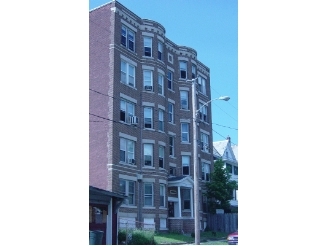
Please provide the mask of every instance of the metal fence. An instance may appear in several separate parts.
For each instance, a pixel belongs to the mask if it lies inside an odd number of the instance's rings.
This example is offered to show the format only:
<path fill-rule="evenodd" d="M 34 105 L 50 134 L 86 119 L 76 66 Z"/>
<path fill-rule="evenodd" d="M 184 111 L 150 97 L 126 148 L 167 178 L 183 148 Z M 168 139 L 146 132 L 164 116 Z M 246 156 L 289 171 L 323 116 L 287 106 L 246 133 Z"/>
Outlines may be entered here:
<path fill-rule="evenodd" d="M 234 232 L 234 231 L 238 230 L 238 213 L 229 213 L 225 214 L 209 214 L 207 217 L 207 224 L 208 228 L 212 231 L 218 231 L 228 233 Z"/>

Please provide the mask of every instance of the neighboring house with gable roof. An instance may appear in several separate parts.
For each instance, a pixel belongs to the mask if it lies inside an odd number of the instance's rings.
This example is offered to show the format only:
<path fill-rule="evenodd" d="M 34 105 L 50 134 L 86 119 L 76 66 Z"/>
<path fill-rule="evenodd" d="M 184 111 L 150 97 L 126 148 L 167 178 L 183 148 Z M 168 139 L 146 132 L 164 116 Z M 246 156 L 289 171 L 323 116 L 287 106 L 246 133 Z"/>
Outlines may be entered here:
<path fill-rule="evenodd" d="M 220 158 L 222 158 L 224 165 L 228 172 L 231 176 L 231 180 L 234 180 L 238 182 L 238 145 L 232 145 L 231 142 L 231 138 L 228 136 L 226 140 L 213 142 L 213 153 L 214 161 L 215 161 Z M 238 190 L 234 190 L 233 193 L 233 198 L 230 202 L 232 209 L 234 208 L 238 208 Z"/>

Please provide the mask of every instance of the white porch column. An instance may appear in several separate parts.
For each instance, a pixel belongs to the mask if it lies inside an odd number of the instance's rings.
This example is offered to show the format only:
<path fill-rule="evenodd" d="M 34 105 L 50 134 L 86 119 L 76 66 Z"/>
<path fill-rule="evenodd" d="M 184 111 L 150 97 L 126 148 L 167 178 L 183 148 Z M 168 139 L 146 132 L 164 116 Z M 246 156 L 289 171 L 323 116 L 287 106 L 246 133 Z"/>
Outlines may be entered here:
<path fill-rule="evenodd" d="M 194 213 L 193 202 L 194 201 L 193 198 L 193 189 L 190 189 L 190 196 L 191 200 L 190 198 L 191 210 L 191 217 L 193 218 L 194 217 Z"/>
<path fill-rule="evenodd" d="M 181 199 L 180 190 L 180 186 L 178 186 L 178 197 L 179 211 L 179 217 L 183 217 L 181 215 Z"/>
<path fill-rule="evenodd" d="M 111 196 L 110 203 L 109 202 L 108 207 L 107 212 L 108 210 L 107 219 L 107 226 L 106 226 L 107 228 L 105 234 L 106 232 L 106 243 L 107 245 L 111 245 L 112 243 L 112 217 L 113 213 L 112 208 L 113 199 Z"/>

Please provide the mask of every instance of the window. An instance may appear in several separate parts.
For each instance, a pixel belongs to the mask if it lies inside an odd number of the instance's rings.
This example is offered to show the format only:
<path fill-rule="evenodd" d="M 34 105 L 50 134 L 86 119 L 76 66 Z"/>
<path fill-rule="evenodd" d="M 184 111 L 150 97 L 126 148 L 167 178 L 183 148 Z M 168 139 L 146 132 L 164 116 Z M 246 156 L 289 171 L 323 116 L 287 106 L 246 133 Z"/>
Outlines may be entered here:
<path fill-rule="evenodd" d="M 144 56 L 151 57 L 152 57 L 152 38 L 150 37 L 144 37 Z"/>
<path fill-rule="evenodd" d="M 164 76 L 162 74 L 158 74 L 158 92 L 159 94 L 164 96 Z"/>
<path fill-rule="evenodd" d="M 144 183 L 144 206 L 153 206 L 153 184 L 151 183 Z"/>
<path fill-rule="evenodd" d="M 210 164 L 204 163 L 202 163 L 202 180 L 206 181 L 210 181 Z"/>
<path fill-rule="evenodd" d="M 149 107 L 145 107 L 144 110 L 144 127 L 147 128 L 153 128 L 153 108 Z"/>
<path fill-rule="evenodd" d="M 170 167 L 169 172 L 170 175 L 175 176 L 176 176 L 176 167 Z"/>
<path fill-rule="evenodd" d="M 173 90 L 173 73 L 170 71 L 168 71 L 167 74 L 168 88 L 168 89 Z"/>
<path fill-rule="evenodd" d="M 122 195 L 129 197 L 124 201 L 126 205 L 134 205 L 135 203 L 135 183 L 136 182 L 127 180 L 121 179 L 120 180 L 120 191 Z"/>
<path fill-rule="evenodd" d="M 120 138 L 120 161 L 123 162 L 133 165 L 135 165 L 135 142 L 124 138 Z"/>
<path fill-rule="evenodd" d="M 196 66 L 194 65 L 192 65 L 192 79 L 196 78 Z"/>
<path fill-rule="evenodd" d="M 182 202 L 183 208 L 184 210 L 191 209 L 190 204 L 191 206 L 190 202 L 191 198 L 190 200 L 190 189 L 182 189 Z"/>
<path fill-rule="evenodd" d="M 147 166 L 153 166 L 153 145 L 151 144 L 144 144 L 144 165 Z"/>
<path fill-rule="evenodd" d="M 144 70 L 143 72 L 144 86 L 144 90 L 147 91 L 153 91 L 153 72 L 150 70 Z"/>
<path fill-rule="evenodd" d="M 201 149 L 202 151 L 209 152 L 209 136 L 207 134 L 201 133 Z"/>
<path fill-rule="evenodd" d="M 174 140 L 175 140 L 173 136 L 169 136 L 169 154 L 170 156 L 174 156 Z"/>
<path fill-rule="evenodd" d="M 233 167 L 234 171 L 234 175 L 238 175 L 238 167 L 236 166 Z"/>
<path fill-rule="evenodd" d="M 120 121 L 126 122 L 127 123 L 131 123 L 131 117 L 135 115 L 135 104 L 125 100 L 121 99 L 120 104 Z"/>
<path fill-rule="evenodd" d="M 206 80 L 204 78 L 200 77 L 198 79 L 199 88 L 198 86 L 200 92 L 205 95 L 206 95 Z"/>
<path fill-rule="evenodd" d="M 125 84 L 135 87 L 135 67 L 127 62 L 123 60 L 121 60 L 121 81 L 124 85 Z"/>
<path fill-rule="evenodd" d="M 163 54 L 163 44 L 160 42 L 158 42 L 158 59 L 160 60 L 164 59 L 162 58 Z"/>
<path fill-rule="evenodd" d="M 167 219 L 165 218 L 160 218 L 160 229 L 166 229 L 166 225 Z"/>
<path fill-rule="evenodd" d="M 136 228 L 136 225 L 135 218 L 125 217 L 120 217 L 119 220 L 119 228 L 123 229 L 132 228 Z"/>
<path fill-rule="evenodd" d="M 181 109 L 187 109 L 185 110 L 189 109 L 188 95 L 188 91 L 180 91 L 180 97 Z"/>
<path fill-rule="evenodd" d="M 186 142 L 189 143 L 189 123 L 181 123 L 181 140 L 182 142 Z"/>
<path fill-rule="evenodd" d="M 228 173 L 232 174 L 232 165 L 228 164 L 226 164 L 226 169 Z"/>
<path fill-rule="evenodd" d="M 182 156 L 182 163 L 183 171 L 183 175 L 190 175 L 190 156 Z"/>
<path fill-rule="evenodd" d="M 185 61 L 181 61 L 179 62 L 180 68 L 180 78 L 185 79 L 187 79 L 187 63 Z"/>
<path fill-rule="evenodd" d="M 168 54 L 168 61 L 173 64 L 173 55 L 172 54 Z"/>
<path fill-rule="evenodd" d="M 159 166 L 160 168 L 164 168 L 164 146 L 159 146 Z"/>
<path fill-rule="evenodd" d="M 124 26 L 122 26 L 121 33 L 121 44 L 129 49 L 129 50 L 134 51 L 135 49 L 135 33 L 126 27 Z"/>
<path fill-rule="evenodd" d="M 143 227 L 145 229 L 155 229 L 155 227 L 154 218 L 144 218 L 144 222 Z"/>
<path fill-rule="evenodd" d="M 165 186 L 164 184 L 160 184 L 160 207 L 165 207 Z"/>
<path fill-rule="evenodd" d="M 174 105 L 172 103 L 168 103 L 168 116 L 169 120 L 167 120 L 171 123 L 174 123 Z"/>
<path fill-rule="evenodd" d="M 198 116 L 199 114 L 199 119 L 205 122 L 207 122 L 207 117 L 208 119 L 207 114 L 208 109 L 207 105 L 200 103 L 199 104 L 199 111 Z"/>
<path fill-rule="evenodd" d="M 161 109 L 158 110 L 158 114 L 159 120 L 158 118 L 159 122 L 158 120 L 159 127 L 159 129 L 158 127 L 159 131 L 163 131 L 164 133 L 164 111 Z"/>

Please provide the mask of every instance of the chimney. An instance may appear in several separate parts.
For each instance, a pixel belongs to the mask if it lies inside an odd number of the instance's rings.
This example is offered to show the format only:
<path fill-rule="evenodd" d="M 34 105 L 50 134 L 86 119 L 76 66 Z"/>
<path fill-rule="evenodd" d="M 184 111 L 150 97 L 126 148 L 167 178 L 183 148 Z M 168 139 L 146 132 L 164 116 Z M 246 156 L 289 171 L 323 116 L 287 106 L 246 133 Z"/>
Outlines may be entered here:
<path fill-rule="evenodd" d="M 231 140 L 231 139 L 229 135 L 228 135 L 226 139 L 227 139 L 230 144 Z"/>

